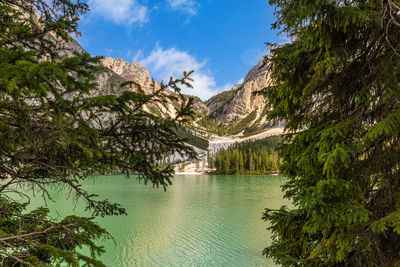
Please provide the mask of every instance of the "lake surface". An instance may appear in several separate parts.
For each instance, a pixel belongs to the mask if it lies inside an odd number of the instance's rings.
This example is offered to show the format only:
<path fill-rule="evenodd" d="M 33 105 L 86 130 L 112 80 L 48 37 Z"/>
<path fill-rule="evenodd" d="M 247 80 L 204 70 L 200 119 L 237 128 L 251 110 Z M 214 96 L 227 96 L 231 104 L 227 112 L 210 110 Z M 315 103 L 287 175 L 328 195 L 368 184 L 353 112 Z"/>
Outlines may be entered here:
<path fill-rule="evenodd" d="M 283 199 L 280 186 L 285 182 L 284 178 L 276 176 L 176 176 L 171 187 L 166 191 L 141 184 L 133 177 L 127 179 L 121 176 L 100 176 L 84 182 L 84 188 L 126 208 L 128 216 L 109 217 L 97 219 L 101 226 L 109 231 L 117 242 L 117 247 L 110 239 L 103 243 L 107 251 L 100 259 L 108 266 L 267 266 L 277 266 L 262 256 L 262 251 L 270 242 L 269 234 L 266 230 L 268 224 L 260 219 L 265 208 L 278 208 L 289 203 Z M 73 214 L 90 217 L 90 213 L 84 212 L 79 202 L 76 208 L 71 198 L 67 200 L 68 192 L 58 191 L 53 195 L 55 203 L 49 203 L 50 208 L 56 210 L 62 216 Z M 37 206 L 41 204 L 38 200 L 33 205 Z"/>

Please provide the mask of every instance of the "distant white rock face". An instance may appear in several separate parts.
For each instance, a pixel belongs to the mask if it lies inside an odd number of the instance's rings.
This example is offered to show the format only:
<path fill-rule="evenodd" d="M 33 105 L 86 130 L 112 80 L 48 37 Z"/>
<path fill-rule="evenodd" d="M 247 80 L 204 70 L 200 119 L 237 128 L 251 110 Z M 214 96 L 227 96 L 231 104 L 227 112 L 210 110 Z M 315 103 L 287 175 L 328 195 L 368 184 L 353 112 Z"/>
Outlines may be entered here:
<path fill-rule="evenodd" d="M 216 98 L 215 101 L 209 101 L 206 106 L 203 102 L 196 102 L 194 106 L 194 111 L 203 114 L 210 114 L 215 111 L 215 118 L 226 123 L 237 122 L 244 118 L 252 112 L 257 109 L 257 120 L 267 104 L 267 100 L 262 95 L 254 95 L 254 92 L 258 91 L 271 84 L 271 79 L 266 66 L 262 66 L 262 61 L 261 61 L 249 71 L 243 82 L 235 85 L 231 88 L 232 95 L 229 95 L 229 99 L 220 99 Z M 120 87 L 121 83 L 128 81 L 136 82 L 146 94 L 151 94 L 160 89 L 161 84 L 153 79 L 146 67 L 142 66 L 137 62 L 133 62 L 129 63 L 120 58 L 105 57 L 100 64 L 107 69 L 98 75 L 97 80 L 100 89 L 100 93 L 108 93 L 119 94 L 123 91 Z M 166 105 L 157 104 L 152 107 L 148 106 L 144 107 L 144 110 L 163 117 L 176 117 L 176 108 L 180 105 L 179 101 L 175 102 L 167 101 Z M 62 52 L 69 57 L 74 52 L 82 53 L 86 51 L 75 40 L 71 38 L 70 42 L 65 42 L 56 37 L 55 35 L 51 34 L 58 42 Z M 174 93 L 170 91 L 166 91 L 167 96 Z M 132 91 L 138 88 L 131 87 Z M 36 12 L 33 16 L 39 16 Z M 156 113 L 154 107 L 157 109 Z"/>
<path fill-rule="evenodd" d="M 264 88 L 270 84 L 271 80 L 266 66 L 262 66 L 262 60 L 257 65 L 250 70 L 243 82 L 232 87 L 229 99 L 218 99 L 208 102 L 207 106 L 202 102 L 195 102 L 194 109 L 198 113 L 209 114 L 216 110 L 216 118 L 225 123 L 238 122 L 252 112 L 257 109 L 258 113 L 257 120 L 266 105 L 266 99 L 262 96 L 252 94 L 255 92 Z M 132 81 L 138 84 L 143 91 L 147 94 L 152 94 L 161 87 L 160 83 L 154 80 L 149 73 L 146 67 L 142 66 L 137 62 L 129 63 L 120 58 L 115 58 L 106 57 L 101 62 L 102 66 L 107 70 L 97 75 L 97 81 L 101 90 L 95 94 L 109 93 L 120 94 L 122 91 L 120 84 L 127 81 Z M 54 33 L 50 31 L 49 36 L 55 40 L 61 55 L 72 56 L 74 52 L 83 53 L 86 52 L 77 41 L 72 38 L 67 43 Z M 176 107 L 181 104 L 169 101 L 165 106 L 159 105 L 154 106 L 158 110 L 155 115 L 175 117 L 176 113 Z M 40 14 L 32 8 L 32 12 L 24 12 L 26 17 L 35 20 L 39 25 Z M 154 108 L 147 106 L 144 110 L 154 113 Z M 167 90 L 166 94 L 174 94 Z"/>
<path fill-rule="evenodd" d="M 140 85 L 143 91 L 148 94 L 152 93 L 160 88 L 160 84 L 156 81 L 152 79 L 148 71 L 144 66 L 140 66 L 138 62 L 129 63 L 120 58 L 115 59 L 109 57 L 102 59 L 102 65 L 109 69 L 127 81 L 132 81 Z"/>
<path fill-rule="evenodd" d="M 218 107 L 218 112 L 216 115 L 219 120 L 228 123 L 241 120 L 253 111 L 257 109 L 258 113 L 257 119 L 264 109 L 267 103 L 265 97 L 258 95 L 254 95 L 255 92 L 264 88 L 270 84 L 271 80 L 268 71 L 267 66 L 263 66 L 261 61 L 250 70 L 243 82 L 232 87 L 233 96 L 226 103 L 222 103 L 217 100 L 214 102 L 209 102 L 207 106 L 202 103 L 196 103 L 194 106 L 195 111 L 201 112 L 206 114 L 213 111 Z M 120 58 L 113 58 L 107 57 L 102 60 L 102 65 L 126 81 L 133 81 L 141 86 L 141 88 L 145 93 L 150 94 L 159 89 L 161 85 L 151 77 L 146 67 L 142 66 L 136 62 L 129 63 Z M 165 107 L 158 107 L 163 113 L 169 115 L 175 115 L 175 109 L 171 102 Z M 104 79 L 99 79 L 100 86 L 104 88 L 104 84 L 112 84 Z"/>
<path fill-rule="evenodd" d="M 243 84 L 243 82 L 239 83 L 238 83 L 234 85 L 231 89 L 233 91 L 235 91 L 241 88 Z"/>
<path fill-rule="evenodd" d="M 102 92 L 113 91 L 113 90 L 109 88 L 114 88 L 114 93 L 118 93 L 116 90 L 120 89 L 120 85 L 124 82 L 130 81 L 136 83 L 144 93 L 151 95 L 161 88 L 161 84 L 153 79 L 145 67 L 136 62 L 129 63 L 120 58 L 113 59 L 115 58 L 106 57 L 101 62 L 102 66 L 109 70 L 102 73 L 97 77 L 97 81 Z M 146 105 L 142 108 L 146 111 L 162 117 L 176 117 L 176 109 L 171 101 L 167 101 L 164 105 L 159 103 Z M 137 91 L 140 89 L 135 86 L 131 86 L 130 90 Z M 171 91 L 166 90 L 163 95 L 172 95 Z"/>
<path fill-rule="evenodd" d="M 237 90 L 231 100 L 224 105 L 223 106 L 218 117 L 222 121 L 227 123 L 239 120 L 245 117 L 253 111 L 257 109 L 259 114 L 263 111 L 267 103 L 265 97 L 258 95 L 254 95 L 254 92 L 258 91 L 266 87 L 271 84 L 271 80 L 270 76 L 268 72 L 267 66 L 262 66 L 262 60 L 257 65 L 250 70 L 245 79 L 243 83 L 234 87 L 233 90 Z"/>
<path fill-rule="evenodd" d="M 151 77 L 146 67 L 142 66 L 137 62 L 129 63 L 120 58 L 113 59 L 115 58 L 106 57 L 101 62 L 102 65 L 109 70 L 109 74 L 102 74 L 98 79 L 99 86 L 105 90 L 116 81 L 120 83 L 126 81 L 132 81 L 138 84 L 143 91 L 147 94 L 152 94 L 161 88 L 161 84 Z M 157 109 L 156 115 L 164 117 L 176 117 L 176 108 L 180 105 L 179 101 L 175 103 L 168 101 L 164 104 L 166 105 L 156 104 L 152 106 L 148 105 L 144 107 L 144 110 L 148 112 L 154 113 L 154 108 Z M 208 109 L 202 102 L 194 104 L 194 110 L 201 112 L 208 112 Z M 171 92 L 173 91 L 165 90 L 164 95 L 170 96 L 175 93 Z M 137 88 L 132 87 L 132 90 L 136 90 Z"/>

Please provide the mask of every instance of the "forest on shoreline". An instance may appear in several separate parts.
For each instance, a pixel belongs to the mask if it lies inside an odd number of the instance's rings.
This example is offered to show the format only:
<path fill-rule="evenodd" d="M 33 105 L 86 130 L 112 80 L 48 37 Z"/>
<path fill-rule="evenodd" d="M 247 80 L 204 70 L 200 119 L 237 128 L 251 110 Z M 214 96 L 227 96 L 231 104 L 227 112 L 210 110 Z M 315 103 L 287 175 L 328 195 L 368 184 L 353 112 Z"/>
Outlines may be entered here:
<path fill-rule="evenodd" d="M 227 175 L 262 175 L 278 173 L 281 162 L 281 159 L 278 154 L 278 145 L 282 138 L 278 136 L 273 136 L 264 139 L 253 141 L 248 141 L 235 144 L 225 149 L 220 150 L 214 155 L 208 154 L 208 163 L 210 168 L 215 170 L 212 174 Z"/>

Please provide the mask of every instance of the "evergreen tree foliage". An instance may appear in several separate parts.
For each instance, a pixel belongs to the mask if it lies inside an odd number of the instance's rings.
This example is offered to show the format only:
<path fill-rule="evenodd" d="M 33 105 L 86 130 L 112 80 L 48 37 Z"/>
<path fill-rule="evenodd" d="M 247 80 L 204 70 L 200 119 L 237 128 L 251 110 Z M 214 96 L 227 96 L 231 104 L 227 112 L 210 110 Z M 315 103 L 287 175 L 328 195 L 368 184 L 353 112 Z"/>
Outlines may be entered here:
<path fill-rule="evenodd" d="M 88 10 L 88 5 L 79 1 L 59 0 L 0 0 L 0 149 L 0 261 L 2 266 L 104 266 L 95 258 L 105 250 L 94 242 L 98 239 L 108 237 L 107 232 L 96 224 L 92 218 L 82 218 L 71 216 L 58 220 L 51 219 L 48 208 L 40 208 L 27 212 L 27 203 L 32 192 L 49 200 L 48 186 L 63 186 L 85 202 L 87 209 L 92 211 L 94 216 L 118 215 L 125 214 L 125 210 L 118 204 L 103 200 L 81 188 L 80 181 L 92 175 L 101 174 L 122 173 L 126 175 L 137 174 L 142 181 L 166 188 L 171 182 L 173 171 L 172 165 L 162 163 L 163 159 L 175 153 L 190 158 L 196 157 L 194 151 L 185 145 L 175 132 L 177 122 L 185 121 L 187 116 L 192 114 L 190 105 L 193 101 L 182 101 L 182 106 L 176 118 L 159 119 L 142 111 L 142 106 L 153 101 L 166 102 L 166 88 L 171 88 L 180 96 L 179 84 L 190 86 L 190 73 L 185 73 L 182 79 L 169 81 L 151 95 L 144 94 L 137 85 L 128 82 L 115 90 L 120 92 L 114 95 L 106 95 L 99 91 L 94 77 L 102 70 L 98 66 L 99 58 L 94 58 L 86 53 L 79 54 L 72 51 L 66 51 L 59 44 L 71 42 L 70 35 L 76 33 L 79 16 Z M 80 252 L 84 246 L 91 254 L 86 256 Z"/>
<path fill-rule="evenodd" d="M 350 0 L 320 0 L 316 1 L 294 0 L 269 0 L 270 4 L 276 5 L 276 21 L 272 28 L 278 29 L 291 38 L 292 43 L 271 46 L 271 54 L 266 60 L 276 84 L 263 90 L 269 100 L 271 111 L 268 115 L 270 119 L 286 122 L 287 135 L 280 151 L 284 161 L 280 171 L 289 179 L 284 188 L 286 197 L 293 201 L 295 208 L 291 209 L 284 207 L 278 210 L 267 210 L 263 218 L 269 222 L 273 238 L 272 244 L 264 250 L 264 254 L 283 266 L 400 266 L 400 258 L 400 56 L 399 1 L 375 0 L 354 1 Z"/>
<path fill-rule="evenodd" d="M 214 169 L 215 167 L 215 161 L 214 157 L 211 154 L 209 150 L 207 150 L 207 158 L 208 168 Z"/>
<path fill-rule="evenodd" d="M 214 159 L 214 164 L 216 169 L 215 174 L 247 174 L 254 175 L 275 173 L 279 171 L 280 159 L 278 155 L 277 148 L 281 138 L 276 136 L 273 137 L 269 137 L 261 140 L 252 141 L 248 141 L 236 144 L 226 149 L 223 149 L 217 152 Z"/>

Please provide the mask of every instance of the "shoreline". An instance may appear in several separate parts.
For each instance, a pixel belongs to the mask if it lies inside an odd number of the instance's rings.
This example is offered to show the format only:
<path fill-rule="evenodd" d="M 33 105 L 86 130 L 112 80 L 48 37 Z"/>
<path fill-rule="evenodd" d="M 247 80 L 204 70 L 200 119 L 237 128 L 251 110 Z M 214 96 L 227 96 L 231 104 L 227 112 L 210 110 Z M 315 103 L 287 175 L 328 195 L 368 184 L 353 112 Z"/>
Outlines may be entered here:
<path fill-rule="evenodd" d="M 194 175 L 192 176 L 199 175 L 209 175 L 218 176 L 223 175 L 236 176 L 281 176 L 281 174 L 280 173 L 262 174 L 215 174 L 207 172 L 200 172 L 192 171 L 189 171 L 185 172 L 177 172 L 173 175 Z"/>
<path fill-rule="evenodd" d="M 189 172 L 176 172 L 175 175 L 210 175 L 209 173 L 203 172 L 197 172 L 191 171 Z"/>

